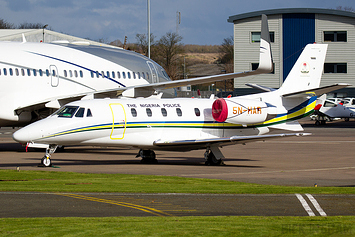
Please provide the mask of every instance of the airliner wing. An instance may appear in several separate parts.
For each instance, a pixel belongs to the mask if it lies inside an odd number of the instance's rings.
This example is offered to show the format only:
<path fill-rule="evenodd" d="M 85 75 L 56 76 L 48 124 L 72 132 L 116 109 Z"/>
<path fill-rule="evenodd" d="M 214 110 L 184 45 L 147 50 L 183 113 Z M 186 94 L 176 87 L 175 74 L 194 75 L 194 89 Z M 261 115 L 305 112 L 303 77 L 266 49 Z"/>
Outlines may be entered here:
<path fill-rule="evenodd" d="M 228 145 L 241 144 L 250 143 L 248 142 L 264 141 L 268 139 L 288 137 L 295 136 L 304 136 L 311 135 L 311 133 L 289 133 L 287 134 L 272 134 L 266 135 L 244 136 L 235 136 L 223 138 L 200 139 L 192 140 L 184 140 L 166 141 L 158 140 L 154 142 L 154 145 L 166 148 L 170 146 L 175 148 L 180 147 L 183 149 L 190 150 L 207 147 L 213 145 L 224 146 Z"/>

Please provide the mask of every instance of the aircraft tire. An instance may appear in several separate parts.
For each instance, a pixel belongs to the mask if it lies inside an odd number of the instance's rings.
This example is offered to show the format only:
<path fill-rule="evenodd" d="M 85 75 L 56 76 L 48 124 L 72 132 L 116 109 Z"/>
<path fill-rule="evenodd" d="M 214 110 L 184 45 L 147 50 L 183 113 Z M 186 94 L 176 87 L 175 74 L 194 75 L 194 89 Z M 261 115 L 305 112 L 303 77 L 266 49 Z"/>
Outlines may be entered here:
<path fill-rule="evenodd" d="M 51 162 L 50 158 L 48 157 L 47 159 L 47 156 L 44 156 L 41 160 L 41 164 L 45 167 L 50 167 L 52 165 Z"/>
<path fill-rule="evenodd" d="M 215 155 L 211 152 L 208 155 L 207 162 L 206 160 L 205 165 L 209 165 L 214 166 L 224 165 L 224 163 L 222 159 L 216 159 Z"/>
<path fill-rule="evenodd" d="M 157 159 L 156 158 L 155 152 L 151 150 L 141 150 L 140 153 L 140 155 L 142 159 L 140 163 L 145 164 L 154 164 L 158 163 Z"/>

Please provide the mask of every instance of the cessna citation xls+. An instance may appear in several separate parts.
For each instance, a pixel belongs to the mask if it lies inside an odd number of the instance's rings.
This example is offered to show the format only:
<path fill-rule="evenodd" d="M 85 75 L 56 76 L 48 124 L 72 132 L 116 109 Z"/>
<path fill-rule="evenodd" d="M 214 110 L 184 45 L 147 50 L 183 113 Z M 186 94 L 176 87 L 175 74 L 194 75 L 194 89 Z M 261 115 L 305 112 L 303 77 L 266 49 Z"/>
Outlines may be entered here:
<path fill-rule="evenodd" d="M 278 90 L 263 87 L 267 92 L 238 97 L 214 99 L 213 95 L 210 99 L 190 98 L 161 98 L 161 94 L 151 96 L 147 98 L 130 98 L 124 97 L 113 99 L 98 99 L 75 101 L 64 106 L 51 116 L 27 126 L 14 133 L 13 138 L 18 141 L 30 147 L 41 147 L 46 148 L 46 154 L 42 160 L 43 166 L 51 166 L 50 157 L 59 145 L 84 145 L 130 147 L 138 149 L 143 161 L 155 162 L 155 155 L 154 150 L 186 151 L 200 149 L 205 149 L 206 164 L 217 165 L 222 163 L 223 155 L 219 148 L 224 146 L 282 137 L 303 135 L 303 128 L 296 120 L 307 116 L 313 112 L 316 102 L 316 96 L 347 85 L 341 84 L 319 88 L 327 48 L 327 44 L 309 44 L 305 48 L 283 84 Z M 261 35 L 259 68 L 255 71 L 240 73 L 241 76 L 270 72 L 273 67 L 266 17 L 263 15 Z M 287 130 L 295 133 L 267 134 L 271 131 L 280 129 Z"/>

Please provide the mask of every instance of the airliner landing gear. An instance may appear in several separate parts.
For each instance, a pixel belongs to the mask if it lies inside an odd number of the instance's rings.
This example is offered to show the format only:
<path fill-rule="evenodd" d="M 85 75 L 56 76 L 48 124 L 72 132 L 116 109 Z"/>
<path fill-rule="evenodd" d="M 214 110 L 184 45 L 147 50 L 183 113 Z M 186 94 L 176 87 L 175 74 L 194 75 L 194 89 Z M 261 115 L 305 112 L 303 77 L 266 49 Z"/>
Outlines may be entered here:
<path fill-rule="evenodd" d="M 141 163 L 146 164 L 154 164 L 158 163 L 158 162 L 156 158 L 155 152 L 152 150 L 146 150 L 140 149 L 140 150 L 136 157 L 140 157 L 142 158 Z"/>
<path fill-rule="evenodd" d="M 50 147 L 46 148 L 46 152 L 45 156 L 41 159 L 41 165 L 45 167 L 49 167 L 52 166 L 50 158 L 51 158 L 51 156 L 56 150 L 58 146 L 56 145 L 50 145 L 48 146 Z"/>
<path fill-rule="evenodd" d="M 209 165 L 213 166 L 224 165 L 222 158 L 224 158 L 223 154 L 221 152 L 218 147 L 208 147 L 205 152 L 204 155 L 206 162 L 205 160 L 205 165 Z"/>

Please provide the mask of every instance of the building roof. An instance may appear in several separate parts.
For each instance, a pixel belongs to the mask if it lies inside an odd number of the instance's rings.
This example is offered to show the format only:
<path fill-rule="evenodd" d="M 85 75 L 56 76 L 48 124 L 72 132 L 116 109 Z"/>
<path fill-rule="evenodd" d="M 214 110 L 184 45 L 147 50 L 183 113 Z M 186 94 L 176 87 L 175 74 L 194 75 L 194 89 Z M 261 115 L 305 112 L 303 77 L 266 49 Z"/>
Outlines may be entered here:
<path fill-rule="evenodd" d="M 323 14 L 334 15 L 350 17 L 355 18 L 355 14 L 354 12 L 339 10 L 328 9 L 314 8 L 283 8 L 281 9 L 274 9 L 264 10 L 252 12 L 245 13 L 232 16 L 229 17 L 228 22 L 232 23 L 238 20 L 255 17 L 259 16 L 263 14 L 269 15 L 282 14 L 303 13 Z"/>

